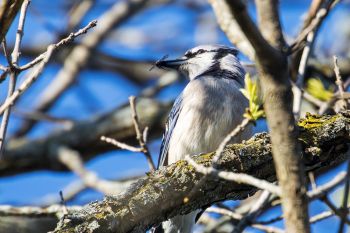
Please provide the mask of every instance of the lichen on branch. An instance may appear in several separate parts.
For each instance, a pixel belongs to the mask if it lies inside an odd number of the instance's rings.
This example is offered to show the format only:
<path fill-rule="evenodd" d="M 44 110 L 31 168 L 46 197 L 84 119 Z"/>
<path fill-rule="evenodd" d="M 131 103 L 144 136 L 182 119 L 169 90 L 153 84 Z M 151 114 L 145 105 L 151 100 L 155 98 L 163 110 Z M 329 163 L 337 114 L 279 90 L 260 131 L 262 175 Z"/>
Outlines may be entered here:
<path fill-rule="evenodd" d="M 236 200 L 243 199 L 256 192 L 256 188 L 208 176 L 207 183 L 188 198 L 188 195 L 203 175 L 195 171 L 194 167 L 189 165 L 186 161 L 181 160 L 154 172 L 148 173 L 146 177 L 137 181 L 125 192 L 119 195 L 105 198 L 101 201 L 91 203 L 82 210 L 71 214 L 58 226 L 54 232 L 137 232 L 142 232 L 154 225 L 176 215 L 189 213 L 196 209 L 206 207 L 216 202 L 231 199 Z M 345 156 L 350 140 L 350 110 L 333 116 L 319 116 L 308 114 L 305 119 L 299 120 L 300 139 L 302 146 L 302 157 L 307 169 L 311 170 L 327 169 L 346 160 Z M 270 139 L 268 133 L 261 133 L 248 140 L 239 144 L 232 144 L 225 147 L 223 154 L 217 165 L 217 169 L 249 174 L 261 179 L 272 181 L 276 180 L 272 159 Z M 191 157 L 194 161 L 205 166 L 210 166 L 214 152 Z"/>

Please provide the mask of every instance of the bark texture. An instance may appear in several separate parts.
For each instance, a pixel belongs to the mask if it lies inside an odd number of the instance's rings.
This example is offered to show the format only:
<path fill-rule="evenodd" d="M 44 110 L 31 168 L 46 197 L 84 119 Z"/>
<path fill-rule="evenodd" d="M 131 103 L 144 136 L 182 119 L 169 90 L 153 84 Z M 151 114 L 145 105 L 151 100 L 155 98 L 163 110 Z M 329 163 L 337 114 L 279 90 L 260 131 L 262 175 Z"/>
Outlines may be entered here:
<path fill-rule="evenodd" d="M 23 0 L 2 0 L 0 4 L 0 43 L 1 43 L 5 36 L 13 21 L 21 7 Z"/>
<path fill-rule="evenodd" d="M 306 183 L 304 177 L 304 167 L 300 157 L 301 151 L 297 139 L 298 131 L 295 122 L 292 109 L 293 98 L 288 71 L 288 63 L 285 45 L 278 12 L 278 0 L 270 0 L 258 1 L 257 8 L 260 30 L 256 26 L 249 15 L 246 6 L 244 2 L 239 0 L 230 1 L 226 0 L 230 7 L 231 12 L 255 50 L 256 64 L 265 98 L 264 103 L 264 107 L 271 134 L 272 147 L 274 162 L 276 169 L 277 177 L 283 193 L 281 199 L 283 212 L 285 217 L 286 231 L 293 233 L 306 233 L 310 232 L 308 221 L 308 208 L 306 194 Z"/>
<path fill-rule="evenodd" d="M 196 209 L 209 206 L 216 202 L 229 199 L 243 199 L 256 192 L 256 188 L 220 179 L 213 176 L 207 178 L 207 184 L 190 196 L 189 200 L 188 195 L 203 175 L 197 172 L 192 166 L 188 165 L 186 161 L 181 160 L 173 164 L 151 173 L 134 183 L 125 193 L 111 197 L 107 197 L 101 201 L 90 203 L 83 210 L 73 213 L 59 225 L 54 232 L 58 233 L 79 232 L 143 232 L 151 226 L 176 215 L 188 213 Z M 348 144 L 350 140 L 350 111 L 333 116 L 321 116 L 308 115 L 306 119 L 299 121 L 299 127 L 300 133 L 299 140 L 302 146 L 302 159 L 306 168 L 316 170 L 329 168 L 346 160 L 345 154 L 348 150 Z M 250 174 L 258 178 L 274 181 L 276 180 L 275 171 L 272 159 L 270 139 L 268 133 L 256 134 L 252 139 L 240 144 L 233 144 L 226 146 L 222 158 L 218 164 L 218 169 Z M 208 153 L 192 157 L 198 163 L 209 167 L 214 153 Z"/>

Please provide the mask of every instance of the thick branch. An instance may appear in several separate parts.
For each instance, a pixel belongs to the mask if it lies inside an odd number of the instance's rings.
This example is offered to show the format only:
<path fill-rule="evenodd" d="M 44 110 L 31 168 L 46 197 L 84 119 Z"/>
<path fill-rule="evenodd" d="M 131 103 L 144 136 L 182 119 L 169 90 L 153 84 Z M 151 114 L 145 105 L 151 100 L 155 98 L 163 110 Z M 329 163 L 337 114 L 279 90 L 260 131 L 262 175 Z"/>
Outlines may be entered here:
<path fill-rule="evenodd" d="M 27 141 L 22 139 L 9 141 L 2 158 L 0 161 L 0 176 L 3 176 L 41 169 L 60 170 L 67 170 L 66 166 L 62 165 L 58 158 L 58 147 L 62 146 L 73 149 L 80 153 L 85 162 L 100 153 L 110 150 L 115 149 L 115 147 L 99 140 L 102 135 L 111 137 L 123 142 L 130 143 L 135 143 L 135 131 L 130 114 L 130 108 L 128 104 L 108 113 L 87 121 L 79 122 L 75 123 L 71 128 L 60 131 L 41 139 Z M 142 127 L 149 126 L 151 135 L 159 136 L 162 130 L 161 124 L 165 119 L 171 105 L 162 103 L 146 98 L 140 98 L 137 103 L 137 110 L 139 114 L 139 120 Z"/>
<path fill-rule="evenodd" d="M 257 7 L 258 19 L 259 23 L 259 27 L 265 39 L 272 45 L 277 48 L 282 49 L 286 48 L 286 43 L 283 36 L 282 28 L 279 16 L 278 5 L 279 7 L 279 0 L 263 0 L 265 1 L 256 0 L 255 2 Z"/>
<path fill-rule="evenodd" d="M 230 41 L 243 53 L 251 60 L 254 61 L 255 57 L 255 52 L 250 43 L 247 39 L 243 32 L 241 30 L 237 22 L 229 12 L 229 6 L 225 1 L 217 0 L 208 0 L 211 5 L 213 9 L 220 27 L 226 34 Z"/>
<path fill-rule="evenodd" d="M 23 2 L 23 0 L 5 0 L 0 2 L 0 42 L 2 41 L 11 25 L 20 8 Z"/>
<path fill-rule="evenodd" d="M 248 14 L 244 3 L 240 0 L 226 1 L 230 6 L 231 13 L 235 18 L 256 52 L 256 63 L 261 81 L 263 91 L 265 95 L 264 107 L 269 127 L 270 128 L 273 154 L 278 180 L 282 190 L 282 206 L 286 221 L 286 227 L 287 231 L 305 233 L 309 232 L 308 215 L 308 210 L 306 194 L 306 183 L 303 176 L 304 168 L 300 156 L 300 149 L 297 140 L 298 131 L 294 121 L 294 117 L 292 113 L 292 96 L 291 85 L 289 79 L 287 61 L 287 57 L 283 49 L 273 47 L 265 40 Z M 270 6 L 266 7 L 273 10 L 267 15 L 277 19 L 279 17 L 275 6 Z M 279 34 L 274 33 L 268 36 L 269 40 L 274 43 L 280 41 Z M 263 5 L 273 4 L 273 1 L 267 1 Z"/>
<path fill-rule="evenodd" d="M 206 185 L 192 195 L 191 200 L 187 196 L 194 186 L 199 182 L 202 176 L 183 159 L 175 163 L 154 172 L 149 173 L 147 177 L 141 179 L 135 183 L 124 193 L 117 196 L 107 197 L 103 201 L 91 203 L 81 211 L 73 213 L 65 222 L 63 226 L 58 227 L 54 232 L 140 232 L 144 231 L 153 225 L 176 215 L 188 213 L 196 209 L 208 206 L 216 202 L 229 199 L 242 199 L 256 192 L 256 189 L 248 186 L 215 178 L 211 176 L 207 179 Z M 349 133 L 350 111 L 336 116 L 317 117 L 309 115 L 307 119 L 300 123 L 300 129 L 301 133 L 299 139 L 302 143 L 303 149 L 302 157 L 306 167 L 314 169 L 325 169 L 340 163 L 346 159 L 345 153 L 348 149 L 347 145 L 350 141 Z M 270 140 L 268 134 L 257 134 L 255 137 L 241 144 L 226 145 L 222 158 L 219 160 L 217 168 L 234 172 L 250 174 L 258 178 L 272 181 L 276 180 L 272 159 Z M 210 166 L 215 152 L 192 157 L 196 162 L 205 166 Z"/>

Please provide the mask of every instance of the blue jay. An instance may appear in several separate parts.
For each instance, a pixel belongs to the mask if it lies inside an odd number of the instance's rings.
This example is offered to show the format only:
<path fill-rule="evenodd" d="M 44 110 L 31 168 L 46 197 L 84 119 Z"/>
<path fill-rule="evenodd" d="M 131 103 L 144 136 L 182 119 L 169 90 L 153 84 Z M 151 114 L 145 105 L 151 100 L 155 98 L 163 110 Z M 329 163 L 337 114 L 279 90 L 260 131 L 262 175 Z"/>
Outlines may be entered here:
<path fill-rule="evenodd" d="M 234 48 L 220 45 L 202 45 L 187 51 L 182 58 L 171 60 L 161 60 L 156 63 L 156 67 L 175 69 L 187 76 L 190 81 L 175 102 L 173 106 L 167 121 L 159 156 L 158 167 L 165 166 L 184 158 L 187 154 L 191 155 L 215 151 L 221 142 L 231 130 L 235 128 L 243 119 L 243 115 L 248 105 L 248 101 L 240 91 L 239 89 L 244 87 L 244 81 L 245 71 L 237 57 L 238 50 Z M 196 216 L 199 211 L 195 211 L 189 214 L 180 216 L 176 216 L 164 222 L 159 226 L 152 231 L 154 232 L 177 233 L 191 233 L 194 225 Z M 251 128 L 248 127 L 243 133 L 234 138 L 232 142 L 239 142 L 251 136 Z"/>

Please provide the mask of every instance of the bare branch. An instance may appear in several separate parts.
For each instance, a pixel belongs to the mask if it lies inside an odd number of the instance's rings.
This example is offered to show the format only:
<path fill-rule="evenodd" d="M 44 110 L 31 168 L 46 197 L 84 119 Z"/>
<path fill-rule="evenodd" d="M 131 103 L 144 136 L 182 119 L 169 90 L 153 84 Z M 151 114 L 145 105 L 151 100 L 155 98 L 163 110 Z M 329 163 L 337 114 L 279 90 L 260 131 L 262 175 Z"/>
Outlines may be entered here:
<path fill-rule="evenodd" d="M 58 227 L 54 232 L 67 232 L 82 228 L 86 231 L 93 225 L 98 227 L 94 228 L 94 232 L 128 232 L 132 231 L 137 232 L 145 231 L 153 225 L 179 214 L 185 214 L 220 201 L 230 199 L 238 200 L 254 193 L 257 189 L 251 187 L 211 176 L 207 180 L 206 185 L 196 192 L 193 198 L 186 201 L 186 197 L 191 190 L 202 178 L 203 174 L 196 172 L 193 166 L 181 160 L 175 163 L 150 173 L 130 187 L 125 193 L 112 197 L 106 197 L 103 201 L 91 203 L 81 211 L 71 214 L 62 227 Z M 218 163 L 217 169 L 248 174 L 260 179 L 265 179 L 271 182 L 275 180 L 271 154 L 271 145 L 266 134 L 261 134 L 241 144 L 227 145 L 222 158 Z M 317 155 L 306 153 L 307 147 L 302 155 L 307 166 L 317 170 L 324 166 L 329 167 L 344 161 L 346 152 L 336 151 L 329 153 L 326 148 Z M 339 133 L 332 134 L 326 133 L 321 135 L 317 128 L 305 128 L 300 137 L 304 139 L 321 137 L 322 141 L 315 140 L 321 143 L 320 147 L 331 144 L 339 143 L 339 138 L 336 134 L 349 135 L 348 119 L 344 122 L 333 119 L 343 127 L 326 127 L 333 130 L 337 128 Z M 210 166 L 215 152 L 191 157 L 196 163 L 205 166 Z M 324 191 L 325 187 L 319 186 L 320 191 L 313 192 L 315 197 Z M 315 121 L 314 117 L 310 119 L 310 124 Z M 344 144 L 349 142 L 347 135 Z M 312 137 L 307 132 L 312 133 Z M 332 121 L 328 118 L 327 122 Z"/>
<path fill-rule="evenodd" d="M 98 18 L 98 21 L 100 26 L 98 30 L 94 30 L 82 39 L 81 43 L 74 47 L 69 55 L 65 58 L 63 67 L 58 73 L 55 79 L 46 87 L 38 98 L 38 102 L 33 111 L 42 112 L 47 111 L 70 86 L 74 84 L 79 72 L 88 62 L 91 57 L 91 55 L 95 48 L 108 34 L 113 28 L 119 25 L 136 13 L 144 8 L 150 0 L 134 0 L 132 1 L 117 1 L 111 8 Z M 21 131 L 27 132 L 29 130 L 34 126 L 35 122 L 33 121 L 26 122 Z"/>
<path fill-rule="evenodd" d="M 4 38 L 1 44 L 2 44 L 2 47 L 3 53 L 6 59 L 9 66 L 9 67 L 13 68 L 13 63 L 12 65 L 11 57 L 8 51 L 6 38 Z"/>
<path fill-rule="evenodd" d="M 228 216 L 233 219 L 241 220 L 244 217 L 240 214 L 223 208 L 214 207 L 210 207 L 205 210 L 208 212 L 215 213 Z M 260 224 L 253 223 L 251 226 L 257 229 L 261 230 L 265 232 L 272 233 L 283 233 L 284 231 L 280 229 L 275 227 L 267 226 Z"/>
<path fill-rule="evenodd" d="M 307 193 L 308 198 L 311 200 L 312 200 L 325 196 L 328 192 L 328 191 L 333 189 L 339 185 L 343 182 L 346 176 L 346 172 L 340 172 L 330 181 L 323 185 L 318 186 L 317 189 L 312 190 Z"/>
<path fill-rule="evenodd" d="M 137 143 L 134 127 L 130 114 L 131 110 L 129 105 L 123 105 L 99 116 L 95 116 L 84 121 L 76 122 L 69 128 L 61 129 L 60 131 L 51 133 L 44 138 L 31 140 L 15 139 L 8 142 L 3 154 L 0 164 L 0 176 L 15 174 L 42 169 L 47 169 L 59 171 L 67 170 L 67 167 L 61 164 L 57 159 L 57 151 L 50 149 L 59 146 L 64 146 L 68 148 L 73 148 L 81 154 L 83 161 L 87 161 L 96 156 L 107 151 L 115 150 L 115 146 L 101 142 L 100 137 L 104 135 L 125 143 L 136 145 Z M 164 122 L 173 103 L 164 103 L 154 100 L 146 98 L 139 98 L 137 102 L 138 115 L 141 125 L 149 125 L 152 138 L 160 136 L 163 130 Z"/>
<path fill-rule="evenodd" d="M 67 27 L 69 32 L 70 31 L 75 29 L 77 25 L 79 25 L 83 18 L 94 5 L 97 2 L 94 0 L 82 0 L 84 1 L 77 2 L 72 9 L 69 14 L 69 21 Z"/>
<path fill-rule="evenodd" d="M 270 129 L 273 148 L 274 161 L 277 173 L 279 184 L 282 190 L 282 206 L 286 221 L 286 227 L 287 231 L 305 233 L 309 232 L 308 215 L 308 210 L 306 194 L 306 184 L 303 164 L 299 156 L 300 148 L 298 144 L 297 137 L 298 132 L 295 126 L 295 120 L 293 115 L 292 100 L 292 94 L 288 68 L 287 56 L 283 49 L 275 49 L 265 40 L 248 14 L 245 4 L 240 0 L 234 0 L 230 1 L 226 0 L 230 7 L 231 14 L 233 15 L 253 47 L 256 53 L 256 64 L 265 97 L 264 107 L 268 123 Z M 278 38 L 274 38 L 273 41 L 278 41 Z"/>
<path fill-rule="evenodd" d="M 278 7 L 279 7 L 279 0 L 265 0 L 263 1 L 255 0 L 255 5 L 256 3 L 258 17 L 259 27 L 262 34 L 267 41 L 273 46 L 283 51 L 287 51 L 286 43 L 284 39 L 280 20 L 279 15 Z"/>
<path fill-rule="evenodd" d="M 129 99 L 130 106 L 133 123 L 135 128 L 136 136 L 137 139 L 141 148 L 141 151 L 145 156 L 147 160 L 149 167 L 151 171 L 154 171 L 156 168 L 153 161 L 150 153 L 146 143 L 144 140 L 143 134 L 141 131 L 139 122 L 136 110 L 135 101 L 136 97 L 134 96 L 130 96 Z"/>
<path fill-rule="evenodd" d="M 7 71 L 7 68 L 4 66 L 0 64 L 0 70 L 5 71 L 3 72 Z"/>
<path fill-rule="evenodd" d="M 342 207 L 341 205 L 340 212 L 342 213 L 341 218 L 340 224 L 338 230 L 339 233 L 342 233 L 344 228 L 344 224 L 346 223 L 349 224 L 348 221 L 347 217 L 348 213 L 348 203 L 350 184 L 350 157 L 349 155 L 347 166 L 347 170 L 345 182 L 344 189 Z M 336 213 L 334 210 L 332 211 Z"/>
<path fill-rule="evenodd" d="M 303 88 L 307 64 L 312 51 L 316 35 L 321 24 L 323 20 L 327 15 L 331 7 L 333 2 L 338 2 L 336 1 L 330 0 L 325 6 L 319 9 L 314 19 L 310 23 L 310 25 L 303 30 L 299 35 L 295 42 L 291 46 L 291 51 L 301 46 L 301 43 L 304 43 L 304 40 L 306 40 L 305 46 L 301 55 L 300 62 L 298 66 L 298 71 L 297 76 L 296 87 L 294 88 L 294 92 L 293 111 L 295 119 L 299 119 L 300 115 L 300 111 L 302 98 L 303 94 Z M 316 2 L 315 5 L 319 5 Z"/>
<path fill-rule="evenodd" d="M 25 67 L 30 68 L 38 63 L 42 61 L 42 62 L 38 67 L 21 85 L 18 89 L 9 96 L 0 108 L 0 114 L 1 114 L 13 104 L 25 90 L 27 90 L 36 80 L 48 62 L 54 50 L 55 50 L 61 46 L 70 42 L 74 40 L 74 38 L 80 35 L 85 33 L 91 28 L 95 26 L 97 21 L 95 20 L 90 22 L 87 26 L 75 33 L 70 34 L 68 37 L 60 41 L 59 43 L 50 45 L 45 53 L 42 54 L 34 60 L 26 65 L 25 66 Z M 24 69 L 19 68 L 20 72 Z M 16 61 L 14 61 L 14 65 Z"/>
<path fill-rule="evenodd" d="M 6 40 L 3 41 L 4 51 L 5 56 L 8 60 L 10 68 L 10 80 L 7 97 L 5 103 L 10 99 L 14 92 L 16 85 L 18 73 L 17 68 L 18 61 L 20 54 L 20 47 L 22 39 L 27 9 L 30 1 L 28 0 L 24 0 L 22 5 L 21 10 L 16 36 L 15 42 L 15 46 L 12 53 L 12 60 L 7 53 L 6 46 Z M 0 155 L 2 155 L 2 151 L 4 146 L 4 142 L 7 130 L 7 128 L 11 111 L 10 104 L 4 110 L 0 112 L 0 114 L 4 113 L 2 119 L 0 129 Z"/>
<path fill-rule="evenodd" d="M 316 16 L 315 17 L 306 28 L 302 31 L 291 45 L 290 48 L 290 53 L 294 52 L 302 47 L 309 34 L 313 32 L 313 34 L 316 33 L 321 24 L 332 8 L 338 1 L 339 0 L 328 0 L 324 7 L 320 8 L 317 12 Z"/>
<path fill-rule="evenodd" d="M 231 42 L 233 44 L 242 52 L 252 61 L 256 60 L 255 59 L 255 52 L 250 43 L 247 39 L 245 35 L 242 31 L 234 17 L 229 13 L 229 6 L 225 1 L 217 0 L 208 0 L 211 5 L 213 9 L 220 27 L 226 34 L 229 39 Z"/>
<path fill-rule="evenodd" d="M 250 185 L 262 190 L 266 190 L 273 194 L 278 195 L 276 196 L 281 196 L 281 191 L 279 187 L 271 183 L 264 180 L 261 180 L 249 175 L 242 173 L 237 173 L 222 171 L 216 169 L 212 167 L 205 167 L 196 163 L 188 154 L 185 158 L 185 159 L 189 164 L 189 165 L 193 166 L 196 171 L 201 173 L 205 175 L 217 176 L 218 177 L 229 181 L 233 181 L 239 184 L 245 184 Z"/>
<path fill-rule="evenodd" d="M 0 216 L 13 216 L 32 217 L 30 218 L 39 217 L 49 217 L 47 216 L 55 217 L 59 219 L 60 218 L 64 215 L 65 210 L 63 209 L 67 208 L 67 207 L 60 205 L 53 205 L 46 207 L 24 206 L 20 207 L 16 207 L 8 205 L 0 205 Z M 78 211 L 82 209 L 82 207 L 80 206 L 70 206 L 68 207 L 69 211 Z"/>
<path fill-rule="evenodd" d="M 101 140 L 116 146 L 122 149 L 128 150 L 134 152 L 142 152 L 142 148 L 139 148 L 132 146 L 129 145 L 118 141 L 112 138 L 107 137 L 103 136 L 101 136 Z"/>
<path fill-rule="evenodd" d="M 21 7 L 23 0 L 9 0 L 4 3 L 2 0 L 2 4 L 0 6 L 0 42 L 3 40 L 14 19 L 17 14 L 17 13 Z"/>
<path fill-rule="evenodd" d="M 259 215 L 262 210 L 269 202 L 272 198 L 270 197 L 274 196 L 269 192 L 266 190 L 264 190 L 261 194 L 257 201 L 252 206 L 249 210 L 248 212 L 239 222 L 232 233 L 239 233 L 243 232 L 246 227 L 251 223 L 255 221 L 255 218 Z"/>
<path fill-rule="evenodd" d="M 54 48 L 54 50 L 58 49 L 62 46 L 64 46 L 74 41 L 75 38 L 83 34 L 85 34 L 89 31 L 88 30 L 96 26 L 97 24 L 97 20 L 93 20 L 87 25 L 83 28 L 79 29 L 77 32 L 73 33 L 72 33 L 67 37 L 63 39 L 57 43 L 52 45 Z M 37 57 L 32 61 L 20 67 L 19 68 L 20 71 L 22 71 L 30 68 L 34 66 L 40 62 L 46 57 L 47 53 L 47 51 Z"/>
<path fill-rule="evenodd" d="M 221 159 L 222 153 L 225 147 L 234 137 L 245 129 L 251 122 L 251 120 L 247 118 L 244 118 L 242 122 L 229 133 L 220 144 L 216 151 L 216 154 L 212 162 L 214 168 L 216 165 L 217 161 Z"/>
<path fill-rule="evenodd" d="M 20 96 L 25 91 L 35 82 L 42 72 L 49 60 L 54 50 L 54 45 L 50 45 L 52 46 L 49 46 L 46 53 L 45 52 L 46 56 L 42 61 L 40 64 L 30 75 L 20 86 L 16 91 L 13 91 L 1 106 L 0 109 L 0 114 L 4 113 Z"/>
<path fill-rule="evenodd" d="M 347 217 L 347 213 L 348 209 L 346 204 L 345 207 L 344 212 L 343 209 L 338 209 L 331 201 L 327 196 L 323 197 L 322 196 L 321 201 L 322 201 L 333 211 L 336 216 L 337 216 L 342 220 L 340 221 L 344 221 L 343 225 L 345 223 L 349 225 L 350 223 L 349 219 Z M 341 233 L 343 232 L 341 228 L 343 227 L 340 227 L 341 231 L 339 229 L 339 233 Z"/>
<path fill-rule="evenodd" d="M 67 185 L 62 191 L 63 195 L 64 195 L 65 201 L 69 201 L 74 200 L 74 198 L 82 192 L 89 188 L 80 180 L 75 180 Z M 140 174 L 138 175 L 127 177 L 108 180 L 113 183 L 114 191 L 114 193 L 120 193 L 126 190 L 133 183 L 144 176 L 144 174 Z M 60 200 L 56 194 L 49 194 L 40 200 L 40 204 L 45 206 L 50 205 L 52 205 L 60 203 Z"/>
<path fill-rule="evenodd" d="M 340 110 L 344 110 L 347 109 L 348 102 L 344 99 L 346 99 L 344 93 L 345 93 L 344 86 L 340 72 L 338 64 L 337 57 L 335 56 L 333 57 L 334 61 L 334 70 L 336 77 L 336 83 L 338 87 L 338 91 L 340 96 Z"/>
<path fill-rule="evenodd" d="M 116 194 L 116 190 L 113 182 L 100 179 L 94 172 L 89 171 L 84 168 L 84 164 L 81 158 L 80 157 L 79 153 L 70 149 L 64 147 L 60 147 L 59 149 L 58 147 L 58 159 L 64 164 L 71 170 L 80 177 L 84 184 L 88 187 L 92 188 L 101 192 L 106 195 L 111 195 Z"/>

